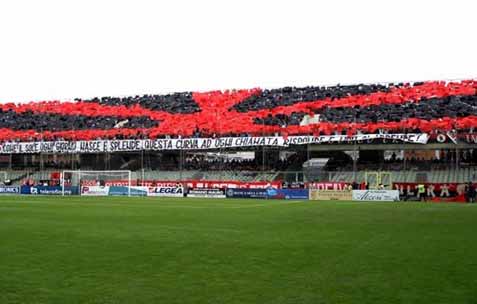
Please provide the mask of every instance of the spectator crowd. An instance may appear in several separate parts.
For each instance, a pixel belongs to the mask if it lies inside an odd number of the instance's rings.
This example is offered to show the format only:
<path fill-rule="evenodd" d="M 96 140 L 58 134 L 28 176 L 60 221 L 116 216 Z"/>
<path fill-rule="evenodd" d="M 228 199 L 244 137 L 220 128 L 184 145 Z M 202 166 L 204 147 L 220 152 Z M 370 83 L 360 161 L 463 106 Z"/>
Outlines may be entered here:
<path fill-rule="evenodd" d="M 454 82 L 425 82 L 413 83 L 357 85 L 300 88 L 290 87 L 267 90 L 258 89 L 204 92 L 186 92 L 163 95 L 94 98 L 85 100 L 32 102 L 19 104 L 7 103 L 0 104 L 0 141 L 60 140 L 85 140 L 113 138 L 211 137 L 216 136 L 309 135 L 348 134 L 386 132 L 426 132 L 469 131 L 477 125 L 477 82 L 472 79 Z"/>

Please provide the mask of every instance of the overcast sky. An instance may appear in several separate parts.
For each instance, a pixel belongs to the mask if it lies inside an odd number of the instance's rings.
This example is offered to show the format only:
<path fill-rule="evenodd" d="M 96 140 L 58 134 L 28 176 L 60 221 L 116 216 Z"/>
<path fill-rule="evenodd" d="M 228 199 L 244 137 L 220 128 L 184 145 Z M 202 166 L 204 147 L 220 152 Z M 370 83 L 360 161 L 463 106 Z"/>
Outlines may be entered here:
<path fill-rule="evenodd" d="M 38 0 L 26 1 L 16 0 L 0 2 L 0 102 L 59 99 L 68 100 L 76 97 L 115 96 L 194 90 L 201 91 L 214 89 L 316 85 L 347 83 L 468 78 L 477 78 L 477 22 L 475 1 L 419 1 L 415 0 L 383 1 L 298 1 L 267 1 L 251 0 L 229 1 L 194 1 L 176 0 L 172 1 Z"/>

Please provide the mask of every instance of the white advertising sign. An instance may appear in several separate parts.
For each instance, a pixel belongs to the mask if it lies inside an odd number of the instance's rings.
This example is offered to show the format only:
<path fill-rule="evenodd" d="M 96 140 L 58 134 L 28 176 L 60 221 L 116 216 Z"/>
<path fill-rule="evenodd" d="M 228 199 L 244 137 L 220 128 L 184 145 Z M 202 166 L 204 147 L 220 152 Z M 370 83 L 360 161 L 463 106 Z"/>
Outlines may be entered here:
<path fill-rule="evenodd" d="M 84 186 L 82 187 L 81 188 L 81 195 L 88 196 L 108 196 L 109 194 L 109 186 Z"/>
<path fill-rule="evenodd" d="M 181 187 L 167 186 L 169 187 L 152 187 L 148 188 L 148 191 L 147 196 L 170 197 L 183 197 L 184 195 L 184 189 L 185 188 Z"/>
<path fill-rule="evenodd" d="M 352 193 L 352 200 L 355 201 L 399 201 L 399 191 L 397 190 L 353 190 Z"/>

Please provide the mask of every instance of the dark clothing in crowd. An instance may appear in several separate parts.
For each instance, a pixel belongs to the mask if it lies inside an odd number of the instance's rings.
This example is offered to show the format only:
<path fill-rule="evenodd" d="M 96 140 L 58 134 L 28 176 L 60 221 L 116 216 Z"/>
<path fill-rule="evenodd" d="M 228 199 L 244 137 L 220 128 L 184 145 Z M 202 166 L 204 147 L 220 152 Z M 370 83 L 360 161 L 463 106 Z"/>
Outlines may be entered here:
<path fill-rule="evenodd" d="M 475 203 L 476 197 L 476 190 L 475 186 L 471 183 L 468 183 L 466 187 L 466 194 L 467 202 L 474 203 Z"/>

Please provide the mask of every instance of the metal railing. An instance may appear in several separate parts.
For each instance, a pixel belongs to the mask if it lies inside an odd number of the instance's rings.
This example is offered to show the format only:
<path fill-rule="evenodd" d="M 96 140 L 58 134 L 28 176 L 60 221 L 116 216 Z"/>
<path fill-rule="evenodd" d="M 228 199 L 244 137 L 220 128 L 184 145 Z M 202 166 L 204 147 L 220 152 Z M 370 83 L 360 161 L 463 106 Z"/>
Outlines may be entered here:
<path fill-rule="evenodd" d="M 270 182 L 275 181 L 281 181 L 290 183 L 299 182 L 346 182 L 350 183 L 355 181 L 359 183 L 372 180 L 374 175 L 368 173 L 372 170 L 346 171 L 320 171 L 316 172 L 296 171 L 267 171 L 227 170 L 222 171 L 218 170 L 138 170 L 132 172 L 132 180 L 160 180 L 167 181 L 190 180 L 229 181 L 257 182 L 262 181 Z M 477 181 L 477 167 L 469 167 L 467 168 L 453 168 L 434 170 L 404 170 L 384 171 L 389 177 L 390 182 L 421 182 L 444 183 L 465 183 L 471 181 Z M 53 172 L 61 171 L 62 170 L 5 170 L 6 174 L 6 178 L 11 180 L 15 184 L 20 184 L 26 180 L 32 180 L 36 182 L 43 180 L 50 180 Z"/>

